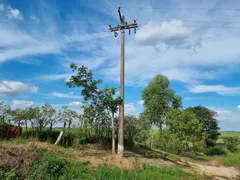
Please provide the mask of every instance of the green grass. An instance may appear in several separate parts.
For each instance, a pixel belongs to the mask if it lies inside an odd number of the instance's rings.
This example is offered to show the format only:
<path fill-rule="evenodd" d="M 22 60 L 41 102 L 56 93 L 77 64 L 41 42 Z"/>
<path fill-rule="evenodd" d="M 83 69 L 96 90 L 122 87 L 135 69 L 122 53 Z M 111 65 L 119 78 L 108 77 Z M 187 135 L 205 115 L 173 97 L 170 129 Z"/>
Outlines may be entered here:
<path fill-rule="evenodd" d="M 224 137 L 231 137 L 236 136 L 240 137 L 240 131 L 228 131 L 224 132 L 221 132 L 221 136 Z"/>
<path fill-rule="evenodd" d="M 69 162 L 65 160 L 63 156 L 57 155 L 52 153 L 46 155 L 41 163 L 34 165 L 30 172 L 31 180 L 37 179 L 41 179 L 43 178 L 47 180 L 54 179 L 60 179 L 65 180 L 69 179 L 80 180 L 113 180 L 154 180 L 158 179 L 167 180 L 192 180 L 203 179 L 203 176 L 198 175 L 185 172 L 179 168 L 161 167 L 156 167 L 145 165 L 143 169 L 139 169 L 129 170 L 109 167 L 107 166 L 103 166 L 96 169 L 92 169 L 85 164 L 81 164 L 74 162 Z"/>
<path fill-rule="evenodd" d="M 26 144 L 27 143 L 27 139 L 19 137 L 19 138 L 12 139 L 6 140 L 0 140 L 0 144 Z"/>
<path fill-rule="evenodd" d="M 239 168 L 240 170 L 240 153 L 229 153 L 225 156 L 218 156 L 214 157 L 214 159 L 216 158 L 218 160 L 225 166 L 229 166 Z"/>

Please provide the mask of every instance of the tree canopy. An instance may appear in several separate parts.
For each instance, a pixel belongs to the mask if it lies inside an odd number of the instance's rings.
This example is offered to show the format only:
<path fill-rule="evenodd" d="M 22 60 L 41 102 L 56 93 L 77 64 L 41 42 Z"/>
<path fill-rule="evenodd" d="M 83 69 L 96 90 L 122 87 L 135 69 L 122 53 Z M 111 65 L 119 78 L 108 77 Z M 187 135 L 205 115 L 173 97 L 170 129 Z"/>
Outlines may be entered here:
<path fill-rule="evenodd" d="M 168 112 L 172 109 L 175 108 L 181 108 L 182 106 L 182 101 L 181 97 L 176 95 L 173 89 L 170 88 L 170 83 L 167 77 L 163 75 L 160 74 L 154 77 L 154 78 L 143 91 L 142 94 L 142 98 L 144 101 L 144 106 L 145 108 L 144 113 L 149 119 L 151 123 L 155 125 L 161 130 Z"/>
<path fill-rule="evenodd" d="M 219 131 L 220 128 L 219 128 L 217 119 L 215 118 L 217 115 L 216 111 L 215 113 L 214 111 L 202 106 L 194 106 L 196 107 L 191 107 L 187 109 L 191 111 L 194 113 L 195 113 L 196 117 L 203 125 L 203 131 L 207 133 L 208 137 L 207 136 L 206 142 L 207 146 L 213 146 L 215 145 L 218 138 L 220 134 Z"/>

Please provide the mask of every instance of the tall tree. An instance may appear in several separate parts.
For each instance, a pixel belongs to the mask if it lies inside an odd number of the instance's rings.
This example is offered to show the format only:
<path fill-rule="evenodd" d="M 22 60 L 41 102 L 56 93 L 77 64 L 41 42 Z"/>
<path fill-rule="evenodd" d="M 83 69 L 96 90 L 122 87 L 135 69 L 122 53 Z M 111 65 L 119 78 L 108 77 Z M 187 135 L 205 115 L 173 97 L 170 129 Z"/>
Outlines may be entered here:
<path fill-rule="evenodd" d="M 58 119 L 56 115 L 56 111 L 50 104 L 46 103 L 42 106 L 41 110 L 43 121 L 45 121 L 45 124 L 50 126 L 49 131 L 49 135 L 52 131 L 52 129 L 53 125 L 57 123 Z"/>
<path fill-rule="evenodd" d="M 193 107 L 189 107 L 188 110 L 193 111 L 191 112 L 195 113 L 196 117 L 203 125 L 203 131 L 207 133 L 208 137 L 207 136 L 206 142 L 207 146 L 212 146 L 216 145 L 216 142 L 219 136 L 220 136 L 218 122 L 216 118 L 215 118 L 217 115 L 217 113 L 205 107 L 201 106 L 197 106 Z"/>
<path fill-rule="evenodd" d="M 174 90 L 169 87 L 170 83 L 167 77 L 163 75 L 159 74 L 159 75 L 155 76 L 152 82 L 149 83 L 147 87 L 143 90 L 142 94 L 142 98 L 144 101 L 144 106 L 145 108 L 144 113 L 149 119 L 151 123 L 155 125 L 161 130 L 168 112 L 172 109 L 175 108 L 181 108 L 182 106 L 181 96 L 176 96 Z"/>
<path fill-rule="evenodd" d="M 122 102 L 122 101 L 121 97 L 114 98 L 115 93 L 116 95 L 116 90 L 115 88 L 111 88 L 105 87 L 102 91 L 102 92 L 99 97 L 100 97 L 100 102 L 101 100 L 102 104 L 106 110 L 110 113 L 111 118 L 112 134 L 112 152 L 114 155 L 115 151 L 115 133 L 114 120 L 114 116 L 118 109 L 118 107 Z"/>
<path fill-rule="evenodd" d="M 72 110 L 68 109 L 68 106 L 63 106 L 61 110 L 60 109 L 58 113 L 58 117 L 61 123 L 62 121 L 64 124 L 63 128 L 65 129 L 68 125 L 68 129 L 71 128 L 72 123 L 75 118 L 78 118 L 77 112 Z"/>
<path fill-rule="evenodd" d="M 11 116 L 11 110 L 10 106 L 4 103 L 5 102 L 0 102 L 0 124 L 6 123 L 10 124 Z"/>

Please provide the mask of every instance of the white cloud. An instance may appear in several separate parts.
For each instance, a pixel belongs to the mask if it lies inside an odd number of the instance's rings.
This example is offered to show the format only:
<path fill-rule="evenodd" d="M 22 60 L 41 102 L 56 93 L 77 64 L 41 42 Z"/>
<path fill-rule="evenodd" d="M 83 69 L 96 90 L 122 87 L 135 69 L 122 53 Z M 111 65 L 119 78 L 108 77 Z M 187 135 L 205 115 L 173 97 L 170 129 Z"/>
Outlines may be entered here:
<path fill-rule="evenodd" d="M 238 104 L 237 109 L 240 109 L 240 105 L 239 106 Z"/>
<path fill-rule="evenodd" d="M 222 110 L 223 112 L 222 113 L 218 113 L 217 120 L 219 120 L 219 124 L 221 128 L 222 131 L 240 131 L 240 115 L 239 111 L 223 110 Z"/>
<path fill-rule="evenodd" d="M 38 17 L 34 16 L 30 16 L 30 18 L 31 22 L 38 23 L 36 24 L 40 23 L 40 19 Z"/>
<path fill-rule="evenodd" d="M 72 101 L 74 102 L 70 102 L 69 105 L 70 106 L 81 106 L 83 104 L 81 102 L 77 101 Z"/>
<path fill-rule="evenodd" d="M 32 86 L 25 84 L 21 82 L 13 81 L 0 81 L 0 95 L 7 95 L 5 96 L 11 95 L 9 96 L 13 95 L 16 95 L 22 93 L 28 93 L 26 92 L 32 93 L 36 93 L 38 91 L 38 87 L 36 86 Z"/>
<path fill-rule="evenodd" d="M 23 16 L 21 12 L 17 9 L 14 9 L 10 6 L 8 6 L 8 16 L 10 19 L 23 20 Z"/>
<path fill-rule="evenodd" d="M 222 85 L 195 85 L 197 86 L 192 86 L 188 87 L 188 90 L 193 93 L 203 93 L 214 92 L 220 95 L 226 96 L 239 95 L 240 95 L 240 87 L 229 87 Z"/>
<path fill-rule="evenodd" d="M 3 11 L 4 9 L 4 5 L 2 4 L 0 4 L 0 11 Z"/>
<path fill-rule="evenodd" d="M 184 22 L 181 20 L 172 19 L 174 20 L 168 21 L 163 21 L 159 23 L 150 21 L 146 24 L 141 27 L 136 35 L 136 41 L 142 44 L 153 45 L 160 44 L 158 43 L 163 43 L 169 47 L 173 46 L 174 47 L 187 47 L 191 46 L 200 45 L 200 39 L 195 38 L 197 39 L 190 40 L 189 37 L 192 33 L 192 31 L 188 28 L 184 26 Z"/>
<path fill-rule="evenodd" d="M 74 93 L 72 92 L 66 94 L 57 92 L 52 92 L 51 95 L 55 97 L 62 98 L 71 98 L 76 99 L 74 98 L 79 99 L 83 97 L 81 96 L 77 96 L 72 94 Z"/>
<path fill-rule="evenodd" d="M 14 109 L 19 108 L 23 109 L 29 107 L 33 105 L 35 103 L 32 101 L 18 100 L 13 100 L 12 102 L 12 106 Z"/>
<path fill-rule="evenodd" d="M 128 103 L 130 104 L 125 104 L 124 106 L 126 114 L 135 114 L 136 112 L 136 108 L 133 103 Z"/>
<path fill-rule="evenodd" d="M 227 110 L 223 109 L 221 110 L 216 110 L 217 114 L 220 115 L 224 115 L 232 113 L 232 111 L 231 110 Z"/>
<path fill-rule="evenodd" d="M 141 105 L 144 105 L 144 100 L 141 100 L 137 102 Z"/>
<path fill-rule="evenodd" d="M 47 81 L 54 81 L 64 79 L 70 78 L 68 77 L 72 74 L 68 73 L 64 73 L 66 74 L 54 74 L 44 75 L 40 75 L 40 77 L 39 78 L 35 78 L 37 79 Z"/>

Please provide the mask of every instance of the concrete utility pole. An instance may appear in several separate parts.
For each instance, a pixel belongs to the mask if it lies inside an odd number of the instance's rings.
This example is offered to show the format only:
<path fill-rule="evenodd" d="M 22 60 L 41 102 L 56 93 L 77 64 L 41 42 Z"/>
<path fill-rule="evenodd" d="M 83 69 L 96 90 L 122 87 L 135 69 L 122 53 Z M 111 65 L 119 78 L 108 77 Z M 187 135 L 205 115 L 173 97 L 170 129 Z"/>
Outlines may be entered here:
<path fill-rule="evenodd" d="M 131 24 L 127 24 L 127 22 L 125 22 L 125 18 L 124 15 L 121 15 L 120 6 L 118 10 L 118 11 L 121 24 L 113 27 L 109 26 L 109 28 L 110 32 L 114 32 L 115 37 L 117 37 L 117 31 L 121 31 L 121 57 L 120 76 L 120 96 L 122 100 L 122 104 L 119 107 L 119 125 L 118 144 L 118 154 L 122 155 L 123 157 L 124 153 L 124 83 L 125 67 L 124 63 L 125 59 L 125 30 L 128 29 L 129 31 L 129 36 L 131 32 L 131 29 L 134 29 L 135 34 L 136 33 L 136 29 L 138 26 L 135 19 L 134 21 L 135 22 Z"/>

